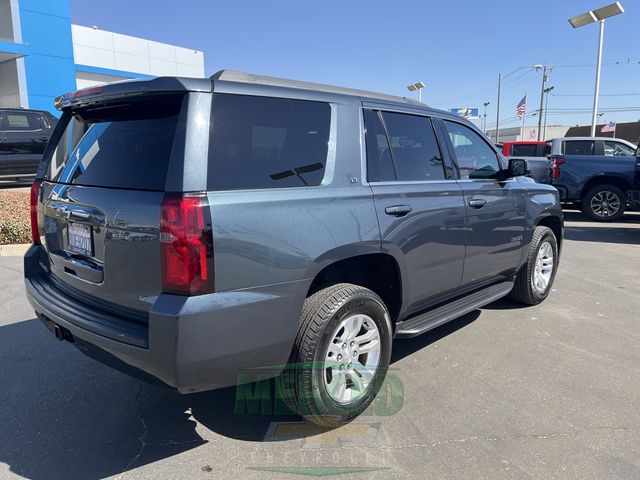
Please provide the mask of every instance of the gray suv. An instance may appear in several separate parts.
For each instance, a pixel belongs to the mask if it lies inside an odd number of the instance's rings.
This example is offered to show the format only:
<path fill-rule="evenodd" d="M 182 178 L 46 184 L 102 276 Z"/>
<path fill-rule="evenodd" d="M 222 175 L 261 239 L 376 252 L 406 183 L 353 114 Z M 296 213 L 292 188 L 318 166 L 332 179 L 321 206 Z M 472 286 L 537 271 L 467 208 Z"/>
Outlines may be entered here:
<path fill-rule="evenodd" d="M 381 385 L 390 360 L 393 338 L 413 337 L 505 296 L 532 306 L 548 297 L 558 265 L 564 223 L 556 189 L 529 180 L 523 160 L 508 162 L 472 123 L 417 102 L 387 95 L 222 70 L 210 79 L 161 78 L 117 83 L 78 91 L 56 99 L 62 113 L 32 189 L 33 246 L 25 256 L 25 291 L 39 318 L 59 339 L 73 342 L 82 352 L 112 366 L 187 393 L 230 386 L 253 378 L 242 373 L 261 371 L 278 378 L 278 390 L 292 409 L 318 423 L 333 425 L 352 419 L 370 404 Z"/>

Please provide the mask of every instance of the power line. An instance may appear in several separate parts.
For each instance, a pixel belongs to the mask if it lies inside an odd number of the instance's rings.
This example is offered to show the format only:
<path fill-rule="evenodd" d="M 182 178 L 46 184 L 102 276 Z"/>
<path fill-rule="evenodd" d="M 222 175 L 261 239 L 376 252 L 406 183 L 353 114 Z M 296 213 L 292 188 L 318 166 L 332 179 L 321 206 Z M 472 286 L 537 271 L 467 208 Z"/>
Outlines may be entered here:
<path fill-rule="evenodd" d="M 640 93 L 618 93 L 616 94 L 600 94 L 601 97 L 612 97 L 633 96 L 640 96 Z M 551 94 L 552 96 L 561 97 L 593 97 L 593 94 Z"/>

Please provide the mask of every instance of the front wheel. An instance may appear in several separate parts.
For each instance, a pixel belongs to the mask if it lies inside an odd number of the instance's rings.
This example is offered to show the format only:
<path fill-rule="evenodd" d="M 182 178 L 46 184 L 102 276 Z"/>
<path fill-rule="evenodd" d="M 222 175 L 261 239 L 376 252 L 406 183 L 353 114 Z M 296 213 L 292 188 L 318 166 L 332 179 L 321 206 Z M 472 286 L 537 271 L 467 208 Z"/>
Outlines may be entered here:
<path fill-rule="evenodd" d="M 558 263 L 558 249 L 556 237 L 550 228 L 542 226 L 537 226 L 534 231 L 527 255 L 526 263 L 522 267 L 517 276 L 510 298 L 518 302 L 528 305 L 537 305 L 546 299 L 550 292 L 554 281 Z"/>
<path fill-rule="evenodd" d="M 604 184 L 602 185 L 597 185 L 590 189 L 582 198 L 582 211 L 593 220 L 604 222 L 613 221 L 621 217 L 624 213 L 626 206 L 626 194 L 618 186 Z"/>
<path fill-rule="evenodd" d="M 371 290 L 352 284 L 339 284 L 323 289 L 307 298 L 303 308 L 300 327 L 288 365 L 278 382 L 280 392 L 289 408 L 315 423 L 326 426 L 338 426 L 353 419 L 367 408 L 375 397 L 384 379 L 390 362 L 392 330 L 389 314 L 383 301 Z"/>

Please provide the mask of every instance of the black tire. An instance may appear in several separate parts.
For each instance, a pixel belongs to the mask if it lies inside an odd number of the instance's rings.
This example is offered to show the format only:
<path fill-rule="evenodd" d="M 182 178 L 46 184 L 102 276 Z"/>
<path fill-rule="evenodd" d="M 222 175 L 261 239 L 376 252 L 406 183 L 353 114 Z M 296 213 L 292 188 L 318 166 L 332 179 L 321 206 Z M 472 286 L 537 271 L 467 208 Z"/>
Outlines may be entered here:
<path fill-rule="evenodd" d="M 514 287 L 509 296 L 513 300 L 528 305 L 536 305 L 545 300 L 550 293 L 557 270 L 558 262 L 558 249 L 556 237 L 550 228 L 542 226 L 535 227 L 532 239 L 529 245 L 525 264 L 521 268 L 516 277 Z M 543 291 L 539 291 L 534 285 L 534 275 L 536 271 L 536 262 L 541 246 L 547 242 L 550 244 L 553 254 L 553 267 L 550 278 L 546 287 Z"/>
<path fill-rule="evenodd" d="M 583 196 L 581 201 L 583 213 L 593 220 L 601 222 L 608 222 L 618 220 L 624 213 L 626 208 L 627 196 L 623 190 L 614 185 L 604 184 L 597 185 L 589 189 Z M 600 209 L 598 209 L 597 205 L 600 205 Z"/>
<path fill-rule="evenodd" d="M 325 288 L 307 298 L 303 307 L 299 331 L 290 357 L 289 364 L 277 382 L 279 393 L 289 408 L 312 422 L 324 426 L 335 427 L 350 421 L 365 410 L 372 402 L 383 382 L 388 368 L 391 354 L 392 330 L 390 318 L 384 302 L 371 290 L 352 284 L 342 283 Z M 380 352 L 378 367 L 370 382 L 359 397 L 349 403 L 340 403 L 334 400 L 328 392 L 323 375 L 328 375 L 322 365 L 335 331 L 345 319 L 359 313 L 367 315 L 375 324 L 379 332 Z"/>

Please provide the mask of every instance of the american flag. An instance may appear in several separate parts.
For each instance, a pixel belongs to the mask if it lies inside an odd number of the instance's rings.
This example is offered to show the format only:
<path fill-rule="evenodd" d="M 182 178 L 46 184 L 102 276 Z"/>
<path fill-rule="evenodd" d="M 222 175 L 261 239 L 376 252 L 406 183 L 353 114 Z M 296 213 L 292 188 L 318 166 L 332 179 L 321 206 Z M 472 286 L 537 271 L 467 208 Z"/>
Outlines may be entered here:
<path fill-rule="evenodd" d="M 521 101 L 518 104 L 516 108 L 516 114 L 518 118 L 523 118 L 526 112 L 526 110 L 527 96 L 525 95 Z"/>
<path fill-rule="evenodd" d="M 601 129 L 601 133 L 615 132 L 616 128 L 616 122 L 609 122 L 608 124 L 604 125 Z"/>

